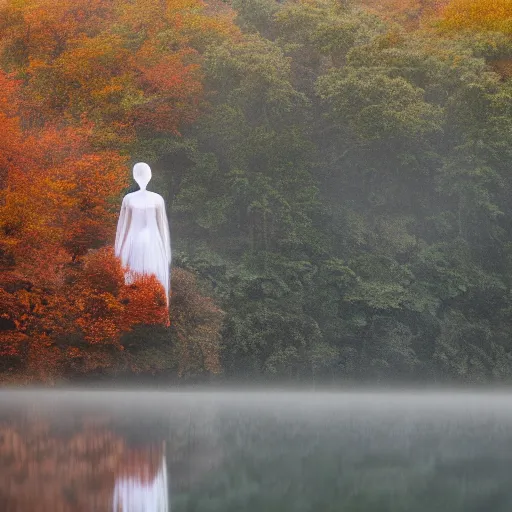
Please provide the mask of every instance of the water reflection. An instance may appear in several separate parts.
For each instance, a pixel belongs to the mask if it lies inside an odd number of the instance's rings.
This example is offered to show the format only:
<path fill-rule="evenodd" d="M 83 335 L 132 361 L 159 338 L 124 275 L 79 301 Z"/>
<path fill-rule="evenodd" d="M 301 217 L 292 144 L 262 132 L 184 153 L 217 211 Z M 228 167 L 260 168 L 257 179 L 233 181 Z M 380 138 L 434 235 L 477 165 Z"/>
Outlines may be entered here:
<path fill-rule="evenodd" d="M 167 512 L 169 508 L 166 459 L 162 449 L 152 447 L 128 451 L 123 458 L 115 483 L 113 501 L 113 512 L 144 512 L 148 511 L 161 512 Z"/>
<path fill-rule="evenodd" d="M 377 393 L 160 393 L 0 392 L 0 512 L 165 512 L 290 512 L 336 512 L 340 510 L 370 512 L 508 512 L 512 510 L 510 471 L 512 464 L 512 394 L 440 393 L 435 394 Z"/>
<path fill-rule="evenodd" d="M 66 419 L 61 415 L 53 416 L 42 411 L 35 412 L 12 411 L 8 414 L 3 410 L 3 417 L 0 421 L 0 508 L 3 512 L 76 512 L 80 511 L 109 512 L 167 512 L 169 508 L 168 480 L 165 447 L 165 441 L 156 439 L 150 428 L 146 428 L 142 438 L 134 438 L 119 420 L 106 416 L 99 418 L 74 414 Z"/>

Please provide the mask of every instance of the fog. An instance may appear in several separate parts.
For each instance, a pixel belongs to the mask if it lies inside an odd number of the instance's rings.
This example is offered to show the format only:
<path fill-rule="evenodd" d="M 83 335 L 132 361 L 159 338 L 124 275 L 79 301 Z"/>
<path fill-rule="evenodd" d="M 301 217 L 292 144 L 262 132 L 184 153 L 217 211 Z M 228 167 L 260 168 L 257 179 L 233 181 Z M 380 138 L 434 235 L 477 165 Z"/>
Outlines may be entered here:
<path fill-rule="evenodd" d="M 111 511 L 113 491 L 128 474 L 132 494 L 144 470 L 156 480 L 163 461 L 166 477 L 166 501 L 166 510 L 198 511 L 265 510 L 295 511 L 299 510 L 426 511 L 509 510 L 512 503 L 508 472 L 512 461 L 512 393 L 505 390 L 390 391 L 386 390 L 336 391 L 234 390 L 128 391 L 62 389 L 53 391 L 33 390 L 0 392 L 0 498 L 14 510 L 49 510 L 80 510 L 79 506 Z M 139 510 L 165 510 L 148 504 Z M 45 499 L 38 497 L 42 484 L 46 487 Z M 145 487 L 147 503 L 151 503 L 151 492 Z"/>

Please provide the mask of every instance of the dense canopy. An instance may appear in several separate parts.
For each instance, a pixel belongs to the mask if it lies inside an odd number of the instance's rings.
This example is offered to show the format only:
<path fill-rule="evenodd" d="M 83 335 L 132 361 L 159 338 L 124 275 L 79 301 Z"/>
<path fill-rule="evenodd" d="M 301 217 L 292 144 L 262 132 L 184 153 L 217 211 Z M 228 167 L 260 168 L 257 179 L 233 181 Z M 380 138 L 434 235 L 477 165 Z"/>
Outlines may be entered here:
<path fill-rule="evenodd" d="M 51 379 L 131 373 L 158 373 L 182 378 L 221 374 L 230 379 L 276 379 L 330 382 L 370 380 L 490 382 L 512 377 L 512 222 L 512 51 L 510 1 L 456 0 L 385 0 L 237 0 L 91 1 L 6 0 L 0 8 L 0 153 L 0 369 L 5 379 Z M 166 199 L 174 244 L 171 327 L 167 328 L 161 290 L 155 281 L 131 288 L 119 281 L 121 270 L 111 252 L 116 218 L 123 194 L 130 190 L 130 163 L 147 160 L 154 170 L 153 187 Z M 138 308 L 153 293 L 153 308 Z"/>

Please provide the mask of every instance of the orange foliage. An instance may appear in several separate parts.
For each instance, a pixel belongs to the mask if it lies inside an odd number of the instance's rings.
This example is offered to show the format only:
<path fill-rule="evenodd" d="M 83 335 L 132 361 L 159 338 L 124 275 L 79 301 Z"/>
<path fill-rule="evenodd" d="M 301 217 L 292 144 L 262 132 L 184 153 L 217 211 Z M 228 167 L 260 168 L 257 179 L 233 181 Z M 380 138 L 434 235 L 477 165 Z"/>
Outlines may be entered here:
<path fill-rule="evenodd" d="M 451 0 L 442 12 L 443 24 L 446 28 L 457 29 L 471 29 L 479 31 L 498 31 L 508 35 L 512 35 L 512 0 Z"/>
<path fill-rule="evenodd" d="M 0 125 L 2 129 L 2 137 L 0 137 L 0 188 L 4 187 L 7 176 L 7 168 L 22 156 L 18 153 L 21 140 L 21 132 L 17 115 L 17 95 L 19 86 L 19 82 L 9 78 L 6 74 L 0 71 Z"/>
<path fill-rule="evenodd" d="M 104 244 L 111 240 L 115 233 L 116 205 L 110 200 L 118 197 L 127 184 L 126 159 L 111 151 L 92 152 L 88 144 L 86 129 L 48 127 L 30 135 L 17 146 L 17 153 L 21 161 L 14 158 L 12 164 L 7 166 L 6 188 L 0 191 L 0 226 L 3 230 L 3 242 L 9 246 L 9 251 L 19 271 L 28 278 L 47 282 L 55 279 L 58 264 L 85 254 L 88 248 Z"/>
<path fill-rule="evenodd" d="M 0 331 L 0 355 L 15 357 L 24 363 L 27 372 L 32 379 L 51 382 L 67 372 L 84 373 L 110 367 L 122 356 L 123 348 L 119 341 L 122 334 L 138 324 L 165 324 L 169 318 L 163 288 L 153 276 L 138 280 L 130 286 L 124 285 L 124 272 L 119 261 L 114 255 L 112 247 L 106 247 L 89 253 L 79 265 L 71 265 L 63 270 L 61 282 L 48 289 L 39 288 L 17 278 L 16 274 L 7 272 L 0 275 L 0 296 L 3 300 L 0 310 L 0 317 L 12 327 Z"/>
<path fill-rule="evenodd" d="M 442 7 L 448 0 L 362 0 L 362 4 L 369 8 L 372 11 L 387 19 L 397 22 L 409 29 L 415 29 L 419 27 L 422 21 L 429 19 L 437 14 Z"/>
<path fill-rule="evenodd" d="M 451 0 L 442 11 L 442 17 L 440 26 L 450 31 L 468 30 L 478 32 L 500 32 L 510 37 L 512 36 L 512 0 Z M 490 59 L 488 62 L 492 69 L 506 79 L 512 77 L 512 59 L 506 56 Z"/>
<path fill-rule="evenodd" d="M 237 31 L 229 16 L 213 18 L 204 13 L 204 4 L 199 0 L 113 0 L 106 2 L 102 0 L 33 0 L 21 3 L 15 0 L 8 0 L 0 10 L 5 66 L 24 74 L 23 109 L 25 120 L 30 126 L 40 126 L 48 121 L 65 119 L 71 123 L 81 123 L 85 117 L 93 122 L 100 137 L 97 142 L 104 147 L 116 147 L 134 139 L 136 126 L 150 127 L 154 130 L 178 133 L 180 125 L 193 121 L 199 114 L 198 106 L 202 92 L 198 50 L 204 48 L 205 43 L 233 36 Z"/>
<path fill-rule="evenodd" d="M 197 78 L 201 78 L 199 64 L 184 64 L 187 55 L 195 55 L 191 50 L 167 55 L 155 62 L 148 59 L 148 64 L 139 66 L 140 76 L 138 83 L 146 92 L 146 101 L 134 109 L 133 116 L 136 125 L 155 130 L 178 133 L 177 127 L 183 122 L 191 123 L 198 117 L 203 91 L 202 84 Z M 189 102 L 183 105 L 182 98 L 190 96 Z M 146 47 L 145 51 L 152 52 Z"/>

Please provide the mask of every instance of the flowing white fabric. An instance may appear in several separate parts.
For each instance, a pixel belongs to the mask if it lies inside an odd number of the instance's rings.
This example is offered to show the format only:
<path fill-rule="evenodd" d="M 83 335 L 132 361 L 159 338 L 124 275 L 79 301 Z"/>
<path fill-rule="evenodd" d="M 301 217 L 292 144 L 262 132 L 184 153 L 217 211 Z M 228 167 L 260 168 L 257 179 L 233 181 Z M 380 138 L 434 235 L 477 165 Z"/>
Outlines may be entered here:
<path fill-rule="evenodd" d="M 115 253 L 121 260 L 123 265 L 128 267 L 125 277 L 126 284 L 131 284 L 138 274 L 154 274 L 164 287 L 167 303 L 169 305 L 171 251 L 170 240 L 170 231 L 163 198 L 158 194 L 144 189 L 124 196 L 118 221 L 115 244 Z"/>
<path fill-rule="evenodd" d="M 145 483 L 140 478 L 134 477 L 123 477 L 116 480 L 113 497 L 113 512 L 170 512 L 170 507 L 168 490 L 166 460 L 164 455 L 162 459 L 162 464 L 156 476 L 152 481 Z"/>

